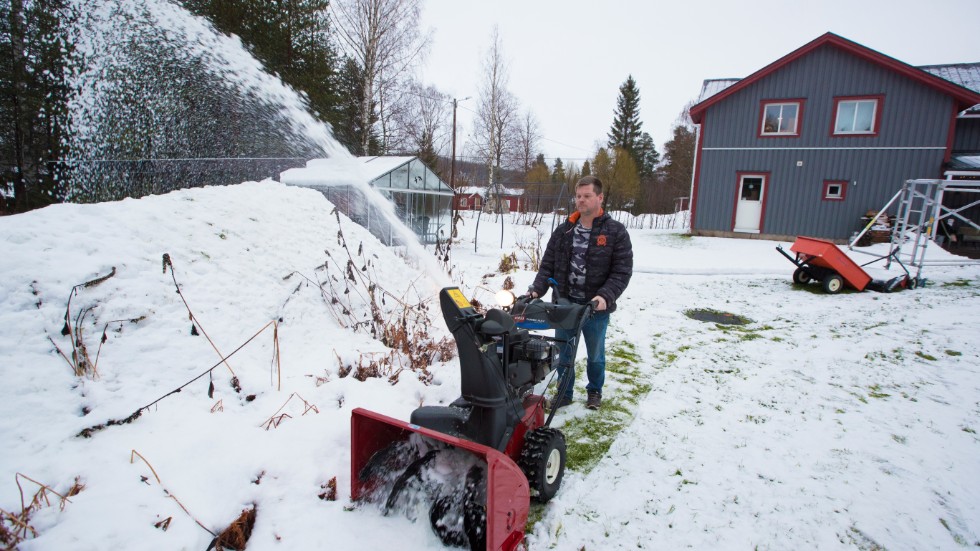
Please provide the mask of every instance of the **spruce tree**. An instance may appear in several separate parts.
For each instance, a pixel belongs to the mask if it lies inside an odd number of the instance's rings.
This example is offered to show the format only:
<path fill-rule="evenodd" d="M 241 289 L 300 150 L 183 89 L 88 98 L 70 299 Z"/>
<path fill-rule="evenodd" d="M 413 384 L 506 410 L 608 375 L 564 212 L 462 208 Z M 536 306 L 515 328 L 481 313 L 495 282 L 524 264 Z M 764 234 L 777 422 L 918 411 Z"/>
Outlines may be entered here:
<path fill-rule="evenodd" d="M 329 0 L 295 0 L 288 2 L 273 0 L 253 0 L 234 2 L 223 0 L 182 0 L 182 5 L 191 12 L 209 19 L 216 28 L 224 33 L 237 35 L 256 58 L 260 60 L 268 72 L 277 75 L 285 82 L 306 95 L 311 109 L 320 119 L 330 123 L 336 128 L 350 125 L 339 106 L 343 89 L 338 79 L 343 62 L 330 38 L 331 32 L 328 12 Z"/>
<path fill-rule="evenodd" d="M 418 148 L 415 154 L 428 168 L 438 175 L 439 173 L 439 156 L 435 148 L 433 135 L 428 130 L 423 130 Z"/>
<path fill-rule="evenodd" d="M 610 149 L 619 148 L 627 151 L 639 166 L 641 157 L 639 148 L 642 132 L 642 124 L 639 117 L 639 107 L 640 93 L 635 81 L 631 75 L 620 87 L 620 94 L 617 100 L 617 104 L 614 114 L 614 120 L 608 134 L 608 145 Z"/>
<path fill-rule="evenodd" d="M 363 74 L 359 65 L 351 58 L 345 57 L 339 76 L 339 85 L 340 95 L 338 104 L 334 107 L 336 120 L 344 121 L 333 126 L 334 137 L 355 155 L 365 155 L 362 147 L 364 132 L 369 133 L 369 150 L 376 151 L 380 149 L 380 139 L 374 131 L 374 124 L 377 120 L 376 116 L 372 118 L 368 127 L 364 128 L 361 121 L 361 110 L 365 92 Z"/>
<path fill-rule="evenodd" d="M 563 184 L 565 183 L 566 177 L 565 170 L 562 161 L 560 157 L 559 157 L 555 159 L 554 168 L 551 179 L 552 183 Z"/>
<path fill-rule="evenodd" d="M 657 166 L 660 162 L 660 156 L 655 147 L 652 137 L 647 133 L 643 131 L 637 147 L 635 159 L 641 180 L 647 181 L 654 176 Z"/>
<path fill-rule="evenodd" d="M 38 0 L 31 2 L 12 0 L 0 3 L 0 192 L 0 212 L 20 212 L 63 200 L 64 185 L 58 161 L 63 158 L 67 131 L 67 104 L 70 91 L 67 86 L 66 70 L 74 50 L 68 37 L 70 24 L 75 19 L 74 8 L 65 0 Z"/>

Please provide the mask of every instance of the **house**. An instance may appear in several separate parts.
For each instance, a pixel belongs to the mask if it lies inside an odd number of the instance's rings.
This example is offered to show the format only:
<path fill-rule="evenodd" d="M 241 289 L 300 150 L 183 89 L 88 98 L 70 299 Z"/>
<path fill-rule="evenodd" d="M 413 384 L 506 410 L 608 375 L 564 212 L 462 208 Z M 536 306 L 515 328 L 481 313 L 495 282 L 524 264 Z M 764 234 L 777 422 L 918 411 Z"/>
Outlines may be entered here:
<path fill-rule="evenodd" d="M 456 189 L 455 206 L 457 210 L 480 210 L 482 209 L 486 188 L 472 186 L 462 187 Z"/>
<path fill-rule="evenodd" d="M 489 192 L 487 187 L 463 187 L 456 190 L 455 206 L 459 210 L 481 210 L 485 205 L 492 210 L 499 210 L 503 212 L 524 212 L 528 209 L 521 189 L 508 188 L 499 184 L 499 198 L 494 194 Z M 498 200 L 502 208 L 494 208 Z"/>
<path fill-rule="evenodd" d="M 306 167 L 289 169 L 280 174 L 280 182 L 287 184 L 318 189 L 345 214 L 356 222 L 366 227 L 383 242 L 390 245 L 399 243 L 398 233 L 388 221 L 383 208 L 363 193 L 359 183 L 366 183 L 394 206 L 394 212 L 398 219 L 414 231 L 422 243 L 434 243 L 448 240 L 450 236 L 453 190 L 415 156 L 364 156 L 363 157 L 314 159 L 307 162 Z"/>
<path fill-rule="evenodd" d="M 844 241 L 860 228 L 860 218 L 871 209 L 880 209 L 900 190 L 905 180 L 919 178 L 980 178 L 980 64 L 915 67 L 829 32 L 744 78 L 705 80 L 699 100 L 689 111 L 699 130 L 692 188 L 692 234 L 703 235 L 789 239 L 804 235 Z"/>

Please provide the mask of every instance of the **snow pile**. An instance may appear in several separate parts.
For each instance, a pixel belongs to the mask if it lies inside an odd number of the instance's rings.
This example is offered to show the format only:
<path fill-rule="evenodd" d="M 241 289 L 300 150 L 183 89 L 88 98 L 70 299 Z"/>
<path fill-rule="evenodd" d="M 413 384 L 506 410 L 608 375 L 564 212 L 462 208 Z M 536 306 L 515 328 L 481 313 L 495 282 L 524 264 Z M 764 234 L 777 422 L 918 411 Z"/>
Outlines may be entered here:
<path fill-rule="evenodd" d="M 436 290 L 430 276 L 415 269 L 356 224 L 333 213 L 333 206 L 319 193 L 265 181 L 229 187 L 185 190 L 163 196 L 94 205 L 60 205 L 0 220 L 4 266 L 0 296 L 3 387 L 0 398 L 0 432 L 5 450 L 0 456 L 0 509 L 20 513 L 17 472 L 64 493 L 78 476 L 85 489 L 60 512 L 58 507 L 41 508 L 30 522 L 43 536 L 23 548 L 206 548 L 212 537 L 181 510 L 178 499 L 202 525 L 219 532 L 252 503 L 258 504 L 259 527 L 249 548 L 281 538 L 296 545 L 321 528 L 324 508 L 341 515 L 348 484 L 350 408 L 363 405 L 401 417 L 424 401 L 452 399 L 457 383 L 442 387 L 444 373 L 454 382 L 457 370 L 434 365 L 432 387 L 403 372 L 394 388 L 385 377 L 357 381 L 356 366 L 383 359 L 390 351 L 370 335 L 369 284 L 388 318 L 398 318 L 406 306 L 431 300 Z M 71 338 L 62 334 L 69 297 L 71 330 L 80 331 L 98 377 L 73 376 Z M 125 418 L 217 365 L 210 373 L 157 402 L 133 422 L 96 431 L 88 439 L 75 436 L 85 429 Z M 333 476 L 339 479 L 340 502 L 327 503 L 316 498 Z M 20 478 L 28 502 L 39 487 Z M 208 340 L 225 356 L 255 336 L 224 364 Z M 433 323 L 428 330 L 438 338 L 445 325 Z M 166 532 L 153 526 L 172 517 Z M 98 284 L 72 288 L 114 273 Z M 342 379 L 341 365 L 356 370 Z M 188 307 L 201 331 L 192 328 Z"/>

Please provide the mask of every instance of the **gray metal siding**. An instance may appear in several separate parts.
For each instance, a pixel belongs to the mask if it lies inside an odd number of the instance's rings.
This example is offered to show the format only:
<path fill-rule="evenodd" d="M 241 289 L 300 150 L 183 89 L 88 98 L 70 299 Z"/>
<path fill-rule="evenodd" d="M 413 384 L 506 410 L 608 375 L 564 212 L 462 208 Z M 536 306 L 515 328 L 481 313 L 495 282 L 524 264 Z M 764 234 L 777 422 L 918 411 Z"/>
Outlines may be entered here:
<path fill-rule="evenodd" d="M 980 118 L 963 118 L 957 120 L 953 150 L 955 151 L 974 152 L 980 151 Z"/>
<path fill-rule="evenodd" d="M 847 239 L 858 227 L 860 218 L 867 210 L 882 208 L 901 187 L 905 180 L 914 177 L 940 177 L 944 151 L 915 150 L 855 151 L 839 152 L 831 158 L 819 151 L 766 150 L 762 151 L 710 151 L 703 154 L 694 227 L 700 230 L 731 231 L 738 183 L 738 173 L 768 173 L 765 195 L 765 207 L 761 224 L 761 233 L 780 235 L 803 235 L 835 239 Z M 844 201 L 822 200 L 825 180 L 848 182 Z M 920 172 L 923 166 L 932 166 L 932 171 Z M 797 167 L 797 161 L 803 161 L 803 167 Z"/>
<path fill-rule="evenodd" d="M 795 147 L 946 146 L 953 107 L 952 99 L 926 86 L 832 47 L 827 46 L 791 63 L 706 110 L 706 120 L 709 127 L 703 147 Z M 835 96 L 885 95 L 879 114 L 881 118 L 880 133 L 877 137 L 831 137 Z M 758 137 L 758 131 L 761 100 L 805 98 L 800 137 Z"/>
<path fill-rule="evenodd" d="M 700 230 L 731 231 L 738 172 L 769 172 L 769 180 L 761 231 L 766 234 L 797 235 L 842 239 L 851 236 L 865 211 L 883 206 L 901 187 L 906 178 L 940 178 L 953 110 L 952 99 L 922 84 L 828 45 L 792 62 L 711 107 L 705 112 L 694 228 Z M 881 117 L 879 135 L 872 137 L 832 137 L 835 96 L 885 96 L 877 114 Z M 797 99 L 805 99 L 799 137 L 758 138 L 761 100 Z M 845 201 L 823 201 L 822 196 L 824 180 L 848 181 Z"/>

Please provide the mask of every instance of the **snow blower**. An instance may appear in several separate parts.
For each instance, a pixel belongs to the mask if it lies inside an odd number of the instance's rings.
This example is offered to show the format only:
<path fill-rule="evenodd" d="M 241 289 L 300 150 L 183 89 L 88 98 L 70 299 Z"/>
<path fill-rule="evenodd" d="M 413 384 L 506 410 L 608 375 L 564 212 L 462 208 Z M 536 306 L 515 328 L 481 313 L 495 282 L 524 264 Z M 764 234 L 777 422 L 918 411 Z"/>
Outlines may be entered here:
<path fill-rule="evenodd" d="M 567 342 L 529 332 L 540 329 L 580 330 L 595 304 L 581 305 L 553 297 L 552 303 L 520 296 L 507 310 L 491 309 L 484 316 L 478 313 L 457 287 L 450 287 L 439 292 L 443 317 L 456 341 L 461 371 L 461 396 L 448 406 L 424 406 L 414 410 L 408 423 L 357 407 L 352 413 L 351 499 L 379 503 L 385 515 L 399 510 L 413 520 L 426 517 L 443 544 L 475 550 L 515 550 L 523 540 L 532 497 L 541 503 L 550 500 L 560 488 L 565 466 L 565 439 L 560 431 L 549 426 L 555 411 L 545 418 L 546 399 L 532 392 L 557 366 L 558 346 L 570 346 L 573 359 L 579 338 Z"/>

